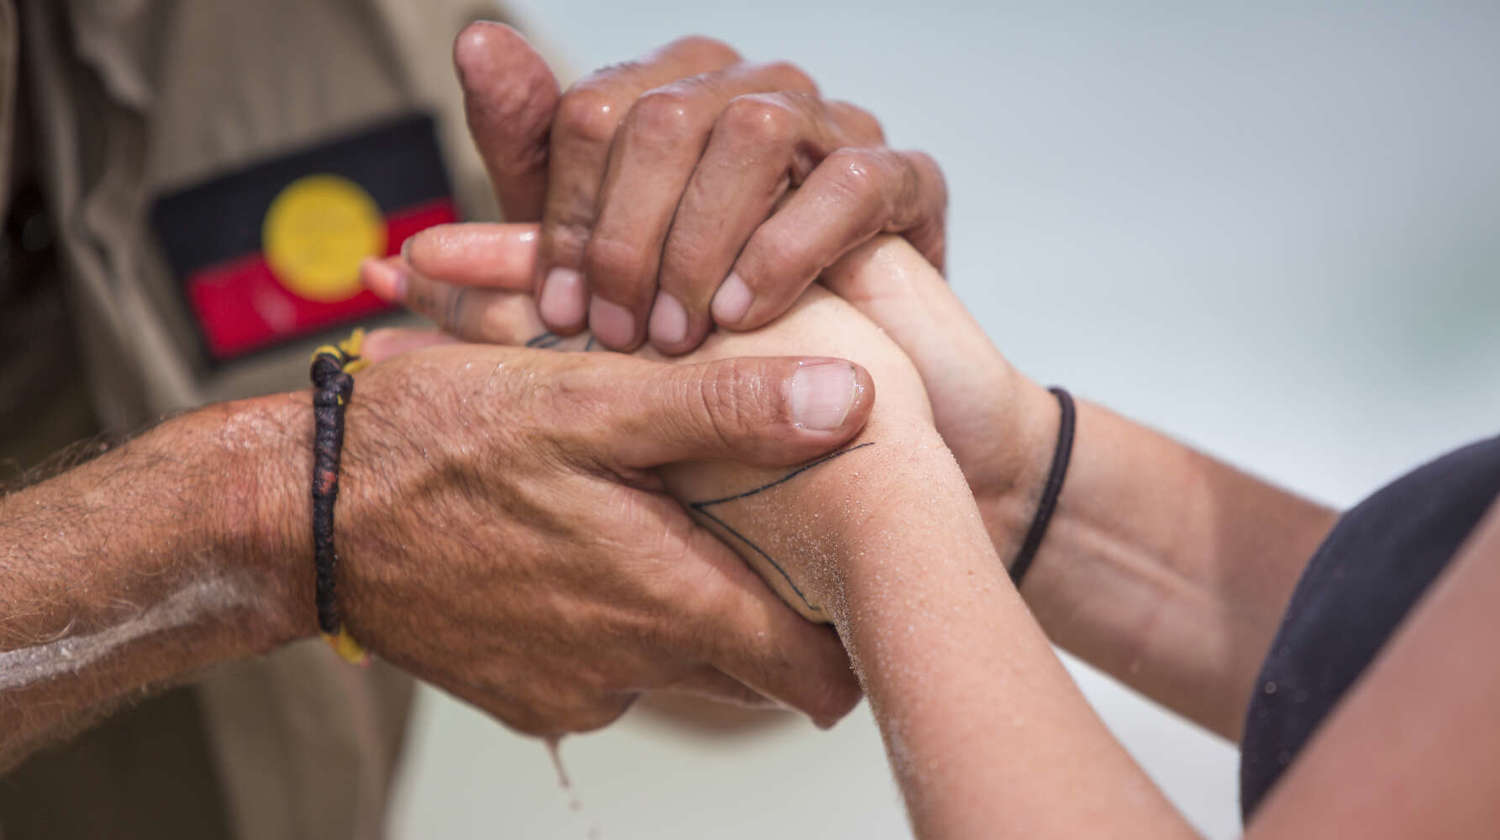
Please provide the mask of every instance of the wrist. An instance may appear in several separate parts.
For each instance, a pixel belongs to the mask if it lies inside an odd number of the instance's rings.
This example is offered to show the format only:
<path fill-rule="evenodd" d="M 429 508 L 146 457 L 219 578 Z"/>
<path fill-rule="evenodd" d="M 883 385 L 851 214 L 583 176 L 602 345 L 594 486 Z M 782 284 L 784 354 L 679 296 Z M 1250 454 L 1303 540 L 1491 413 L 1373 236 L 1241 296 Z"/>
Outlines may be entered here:
<path fill-rule="evenodd" d="M 1014 560 L 1040 502 L 1056 446 L 1061 412 L 1056 398 L 1047 389 L 1016 372 L 1009 398 L 996 408 L 980 455 L 964 465 L 964 471 L 995 550 L 1007 569 Z"/>
<path fill-rule="evenodd" d="M 346 414 L 333 519 L 335 566 L 334 600 L 344 628 L 363 646 L 378 645 L 381 627 L 403 604 L 390 598 L 392 580 L 400 580 L 399 557 L 409 549 L 405 542 L 391 540 L 391 533 L 405 533 L 415 524 L 404 520 L 402 506 L 391 501 L 422 493 L 433 466 L 424 458 L 409 458 L 389 438 L 394 425 L 389 413 L 398 405 L 404 380 L 398 380 L 396 392 L 384 386 L 392 380 L 373 371 L 360 374 Z M 262 415 L 255 427 L 269 431 L 252 445 L 257 466 L 255 536 L 246 543 L 253 547 L 253 562 L 275 577 L 280 619 L 293 640 L 320 636 L 313 522 L 314 425 L 313 393 L 308 389 L 250 401 Z"/>
<path fill-rule="evenodd" d="M 312 473 L 312 407 L 309 392 L 293 392 L 227 404 L 224 425 L 225 444 L 238 456 L 224 473 L 224 482 L 231 487 L 224 494 L 224 530 L 241 549 L 234 561 L 256 571 L 264 582 L 265 610 L 275 638 L 284 643 L 314 636 L 317 630 L 314 590 L 309 484 Z"/>
<path fill-rule="evenodd" d="M 824 518 L 823 523 L 837 537 L 837 546 L 823 554 L 837 559 L 820 595 L 829 606 L 836 625 L 842 626 L 852 615 L 898 599 L 896 594 L 955 585 L 965 587 L 1009 584 L 997 563 L 965 474 L 934 429 L 924 434 L 906 438 L 883 450 L 880 460 L 861 471 L 860 497 L 835 506 L 835 510 L 858 513 L 854 516 Z M 906 625 L 900 610 L 884 617 Z M 872 613 L 862 619 L 867 623 L 877 620 Z M 998 571 L 999 577 L 990 582 L 989 574 Z"/>

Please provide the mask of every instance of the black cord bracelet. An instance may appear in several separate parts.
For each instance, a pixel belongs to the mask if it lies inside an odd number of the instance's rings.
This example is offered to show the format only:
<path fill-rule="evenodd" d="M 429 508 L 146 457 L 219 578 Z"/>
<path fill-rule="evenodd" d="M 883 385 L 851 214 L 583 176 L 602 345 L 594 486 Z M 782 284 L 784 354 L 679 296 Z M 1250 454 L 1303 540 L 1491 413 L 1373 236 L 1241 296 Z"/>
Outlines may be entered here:
<path fill-rule="evenodd" d="M 1009 573 L 1017 588 L 1031 565 L 1045 535 L 1059 498 L 1070 461 L 1076 422 L 1076 409 L 1070 394 L 1063 388 L 1054 386 L 1048 390 L 1058 399 L 1061 411 L 1058 436 L 1048 476 L 1036 512 Z"/>
<path fill-rule="evenodd" d="M 362 663 L 367 659 L 364 651 L 344 629 L 336 598 L 335 586 L 338 558 L 334 543 L 334 506 L 337 498 L 346 409 L 354 390 L 352 371 L 363 365 L 363 359 L 357 354 L 364 334 L 357 329 L 348 341 L 319 347 L 313 354 L 310 373 L 313 386 L 314 440 L 314 460 L 311 488 L 315 573 L 315 600 L 319 629 L 340 655 L 352 662 Z"/>

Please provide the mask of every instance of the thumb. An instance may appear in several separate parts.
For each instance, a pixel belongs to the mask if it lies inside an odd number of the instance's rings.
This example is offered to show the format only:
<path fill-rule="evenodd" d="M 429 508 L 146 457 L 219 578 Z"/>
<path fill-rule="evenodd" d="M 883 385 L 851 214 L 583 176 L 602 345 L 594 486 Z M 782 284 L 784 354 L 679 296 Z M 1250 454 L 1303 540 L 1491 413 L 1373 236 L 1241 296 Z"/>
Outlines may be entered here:
<path fill-rule="evenodd" d="M 466 26 L 455 39 L 452 58 L 464 97 L 465 111 L 470 133 L 482 158 L 507 221 L 539 221 L 546 192 L 550 128 L 560 97 L 559 85 L 545 61 L 518 31 L 491 21 L 477 21 Z"/>
<path fill-rule="evenodd" d="M 610 407 L 599 420 L 609 427 L 602 439 L 615 441 L 608 455 L 621 468 L 644 469 L 682 461 L 728 461 L 767 466 L 795 464 L 816 457 L 852 439 L 864 426 L 874 401 L 874 383 L 865 369 L 849 361 L 828 358 L 737 358 L 690 365 L 632 362 L 651 365 L 650 375 L 622 377 L 614 365 L 592 365 L 581 372 L 597 381 L 581 391 L 597 395 L 587 403 Z M 601 389 L 610 397 L 599 399 Z"/>
<path fill-rule="evenodd" d="M 413 235 L 403 244 L 403 254 L 413 271 L 422 276 L 456 286 L 499 289 L 507 291 L 529 293 L 534 279 L 539 226 L 533 223 L 507 224 L 469 222 L 434 225 Z"/>

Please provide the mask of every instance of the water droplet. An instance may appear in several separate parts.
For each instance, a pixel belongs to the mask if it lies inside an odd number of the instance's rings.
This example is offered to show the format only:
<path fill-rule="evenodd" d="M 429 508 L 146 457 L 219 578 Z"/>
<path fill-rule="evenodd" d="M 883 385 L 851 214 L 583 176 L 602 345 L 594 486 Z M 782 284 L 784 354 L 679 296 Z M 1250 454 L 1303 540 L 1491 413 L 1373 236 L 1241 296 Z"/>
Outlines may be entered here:
<path fill-rule="evenodd" d="M 561 736 L 548 736 L 543 739 L 547 747 L 550 758 L 556 771 L 560 787 L 571 794 L 572 790 L 571 780 L 567 774 L 560 755 L 560 748 Z"/>

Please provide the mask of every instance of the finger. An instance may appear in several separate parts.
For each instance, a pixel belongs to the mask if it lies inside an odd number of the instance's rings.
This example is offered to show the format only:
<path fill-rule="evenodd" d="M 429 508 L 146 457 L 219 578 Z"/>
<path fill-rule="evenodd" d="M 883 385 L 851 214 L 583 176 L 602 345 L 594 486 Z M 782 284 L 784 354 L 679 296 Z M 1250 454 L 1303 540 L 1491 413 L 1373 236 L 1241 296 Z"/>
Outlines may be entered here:
<path fill-rule="evenodd" d="M 555 738 L 570 734 L 594 731 L 612 724 L 628 711 L 639 696 L 626 694 L 602 696 L 583 701 L 546 703 L 532 698 L 520 699 L 486 690 L 462 681 L 442 685 L 445 690 L 483 710 L 510 728 L 523 734 L 546 738 Z"/>
<path fill-rule="evenodd" d="M 823 108 L 836 122 L 846 136 L 853 138 L 855 144 L 863 146 L 883 146 L 887 143 L 882 127 L 877 118 L 868 111 L 845 101 L 835 100 L 822 100 Z"/>
<path fill-rule="evenodd" d="M 409 352 L 427 347 L 456 343 L 458 339 L 441 331 L 404 328 L 381 328 L 373 331 L 366 336 L 362 348 L 362 355 L 372 364 Z"/>
<path fill-rule="evenodd" d="M 820 727 L 829 728 L 850 711 L 863 695 L 846 653 L 832 627 L 811 623 L 792 611 L 757 579 L 756 583 L 767 593 L 754 611 L 722 609 L 715 613 L 721 621 L 703 637 L 713 640 L 718 649 L 712 660 L 718 669 L 758 694 L 804 712 Z"/>
<path fill-rule="evenodd" d="M 663 571 L 683 571 L 658 578 L 665 584 L 657 593 L 673 621 L 663 626 L 658 640 L 670 658 L 686 657 L 721 672 L 757 694 L 806 713 L 821 726 L 831 726 L 858 702 L 861 691 L 842 646 L 832 628 L 803 619 L 728 547 L 706 529 L 696 526 L 676 502 L 658 495 L 645 497 L 672 544 L 663 547 L 663 557 L 673 558 Z"/>
<path fill-rule="evenodd" d="M 819 281 L 881 327 L 915 364 L 929 390 L 936 392 L 972 387 L 971 371 L 1007 371 L 1010 367 L 983 329 L 939 272 L 903 238 L 882 235 L 855 249 L 824 272 Z M 940 415 L 946 408 L 939 400 L 933 408 Z M 939 416 L 939 428 L 953 428 Z M 965 359 L 965 365 L 956 368 L 954 359 Z"/>
<path fill-rule="evenodd" d="M 506 221 L 532 221 L 540 218 L 547 185 L 549 131 L 560 99 L 559 85 L 544 60 L 518 32 L 502 24 L 478 20 L 463 29 L 453 43 L 453 62 L 464 96 L 464 106 L 469 129 L 493 185 Z"/>
<path fill-rule="evenodd" d="M 705 665 L 693 670 L 671 685 L 661 688 L 656 691 L 702 697 L 752 708 L 764 708 L 778 705 L 775 701 L 748 687 L 714 667 Z"/>
<path fill-rule="evenodd" d="M 408 275 L 404 268 L 404 264 L 400 257 L 392 257 L 382 258 L 368 257 L 361 261 L 359 269 L 359 276 L 361 284 L 385 302 L 404 305 L 408 294 Z"/>
<path fill-rule="evenodd" d="M 803 462 L 849 440 L 863 427 L 874 400 L 874 386 L 867 371 L 848 361 L 823 358 L 740 358 L 690 365 L 671 365 L 613 356 L 619 364 L 592 364 L 571 370 L 560 391 L 570 395 L 568 425 L 583 453 L 617 470 L 644 469 L 687 460 L 725 460 L 762 465 L 783 465 Z"/>
<path fill-rule="evenodd" d="M 664 353 L 684 353 L 699 345 L 713 324 L 708 310 L 711 299 L 755 229 L 769 217 L 788 189 L 801 181 L 819 161 L 838 148 L 872 136 L 869 125 L 860 126 L 857 133 L 844 129 L 843 121 L 854 122 L 854 114 L 834 115 L 818 98 L 804 94 L 779 93 L 742 95 L 729 102 L 715 123 L 707 145 L 678 206 L 663 252 L 659 294 L 651 313 L 650 338 L 653 346 Z M 872 134 L 878 142 L 878 124 Z"/>
<path fill-rule="evenodd" d="M 721 71 L 685 78 L 648 91 L 633 103 L 614 136 L 597 202 L 597 219 L 585 249 L 583 270 L 591 295 L 589 322 L 594 335 L 606 346 L 618 350 L 632 350 L 644 338 L 646 315 L 652 306 L 662 251 L 672 219 L 721 111 L 735 98 L 749 93 L 782 90 L 813 94 L 817 88 L 805 73 L 787 62 L 761 65 L 738 64 Z"/>
<path fill-rule="evenodd" d="M 525 293 L 531 291 L 536 259 L 538 224 L 504 224 L 466 223 L 436 225 L 409 237 L 403 248 L 403 255 L 413 272 L 453 285 L 495 289 Z"/>
<path fill-rule="evenodd" d="M 711 310 L 717 325 L 738 330 L 758 328 L 786 310 L 821 271 L 849 251 L 880 232 L 904 233 L 916 246 L 940 253 L 948 194 L 939 168 L 926 154 L 868 147 L 839 149 L 822 162 L 778 212 L 756 230 L 712 301 Z"/>
<path fill-rule="evenodd" d="M 522 344 L 544 331 L 532 297 L 523 293 L 458 285 L 431 278 L 414 270 L 400 256 L 377 260 L 368 258 L 361 266 L 361 281 L 376 295 L 389 302 L 404 304 L 413 311 L 428 318 L 449 334 L 467 341 L 502 344 Z"/>
<path fill-rule="evenodd" d="M 856 705 L 862 693 L 846 654 L 835 632 L 826 625 L 815 624 L 799 616 L 750 569 L 708 532 L 697 528 L 688 535 L 689 550 L 707 559 L 727 554 L 728 562 L 713 562 L 719 576 L 697 579 L 696 593 L 683 593 L 682 602 L 692 606 L 694 620 L 686 622 L 689 635 L 682 643 L 694 646 L 704 661 L 756 693 L 807 713 L 820 727 L 829 727 Z"/>
<path fill-rule="evenodd" d="M 551 132 L 549 174 L 542 228 L 536 292 L 543 318 L 552 329 L 569 335 L 583 328 L 587 313 L 587 292 L 581 272 L 585 247 L 596 217 L 597 199 L 615 130 L 630 106 L 643 92 L 675 80 L 719 70 L 739 61 L 738 53 L 720 41 L 692 36 L 674 42 L 639 61 L 606 68 L 573 86 L 561 99 Z"/>

